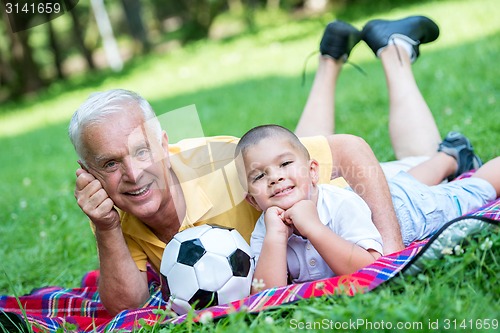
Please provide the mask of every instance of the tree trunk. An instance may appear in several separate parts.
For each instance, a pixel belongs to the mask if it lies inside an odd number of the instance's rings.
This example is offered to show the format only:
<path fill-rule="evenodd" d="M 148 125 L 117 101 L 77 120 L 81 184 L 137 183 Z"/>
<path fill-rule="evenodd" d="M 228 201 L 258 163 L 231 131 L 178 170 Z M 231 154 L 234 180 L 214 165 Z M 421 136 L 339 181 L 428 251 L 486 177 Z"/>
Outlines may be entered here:
<path fill-rule="evenodd" d="M 112 70 L 119 73 L 123 68 L 123 63 L 116 40 L 114 36 L 112 28 L 106 8 L 104 4 L 103 0 L 90 0 L 91 6 L 95 16 L 97 25 L 101 36 L 103 40 L 103 45 L 107 60 Z"/>
<path fill-rule="evenodd" d="M 187 13 L 187 18 L 185 26 L 185 30 L 184 41 L 198 40 L 207 37 L 211 26 L 215 18 L 226 2 L 222 0 L 213 0 L 209 1 L 205 0 L 193 0 L 184 2 Z"/>
<path fill-rule="evenodd" d="M 72 19 L 72 28 L 73 32 L 77 45 L 84 57 L 86 61 L 88 68 L 92 70 L 96 69 L 95 63 L 92 57 L 92 53 L 86 46 L 84 42 L 83 34 L 78 16 L 76 12 L 78 10 L 75 8 L 69 12 Z"/>
<path fill-rule="evenodd" d="M 48 19 L 47 25 L 48 29 L 49 39 L 50 46 L 54 57 L 54 65 L 56 69 L 58 79 L 63 79 L 65 78 L 64 74 L 62 70 L 62 61 L 63 61 L 60 49 L 57 43 L 56 35 L 54 31 L 54 28 L 50 19 Z"/>
<path fill-rule="evenodd" d="M 6 29 L 9 41 L 9 48 L 11 52 L 10 64 L 12 69 L 11 73 L 14 74 L 9 85 L 11 96 L 18 97 L 25 93 L 37 91 L 44 86 L 43 80 L 40 78 L 38 65 L 34 60 L 32 56 L 33 52 L 28 42 L 29 36 L 29 30 L 21 31 L 14 34 L 8 24 L 8 19 L 4 17 L 6 24 Z"/>
<path fill-rule="evenodd" d="M 280 0 L 267 0 L 266 7 L 268 9 L 278 9 L 280 6 Z"/>
<path fill-rule="evenodd" d="M 148 39 L 146 30 L 143 22 L 142 15 L 141 5 L 139 0 L 121 0 L 125 14 L 126 18 L 131 34 L 136 41 L 140 43 L 141 47 L 141 52 L 146 53 L 150 51 L 150 44 Z"/>
<path fill-rule="evenodd" d="M 242 0 L 227 0 L 227 4 L 230 11 L 234 13 L 238 13 L 242 11 L 243 7 L 243 5 Z"/>

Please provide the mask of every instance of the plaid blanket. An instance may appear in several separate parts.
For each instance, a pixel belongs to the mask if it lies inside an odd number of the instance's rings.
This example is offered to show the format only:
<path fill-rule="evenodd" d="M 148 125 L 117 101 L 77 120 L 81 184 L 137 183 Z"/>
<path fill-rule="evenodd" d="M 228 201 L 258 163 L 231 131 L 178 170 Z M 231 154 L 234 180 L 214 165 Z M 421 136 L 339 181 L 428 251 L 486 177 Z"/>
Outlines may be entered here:
<path fill-rule="evenodd" d="M 167 306 L 161 297 L 160 282 L 158 275 L 151 269 L 147 272 L 151 297 L 142 308 L 124 311 L 113 317 L 104 308 L 100 302 L 97 287 L 98 271 L 89 272 L 83 279 L 81 288 L 67 289 L 56 287 L 46 287 L 34 290 L 29 294 L 18 298 L 10 296 L 0 296 L 0 332 L 3 325 L 24 325 L 26 321 L 31 325 L 33 332 L 54 332 L 61 329 L 74 332 L 106 332 L 115 331 L 127 332 L 140 327 L 139 321 L 152 325 L 160 321 L 164 323 L 180 323 L 187 319 L 186 315 L 166 318 L 156 311 Z M 385 282 L 391 279 L 403 270 L 407 271 L 414 266 L 418 269 L 418 263 L 425 259 L 425 253 L 432 250 L 432 244 L 446 235 L 441 232 L 431 238 L 414 244 L 400 252 L 382 257 L 372 264 L 350 275 L 345 275 L 306 283 L 289 285 L 284 287 L 268 289 L 259 293 L 229 304 L 211 307 L 197 312 L 193 319 L 197 321 L 207 313 L 215 319 L 236 311 L 257 312 L 306 298 L 344 294 L 351 295 L 370 291 Z M 466 221 L 496 223 L 500 223 L 500 199 L 449 223 L 444 228 L 448 228 L 457 222 Z"/>

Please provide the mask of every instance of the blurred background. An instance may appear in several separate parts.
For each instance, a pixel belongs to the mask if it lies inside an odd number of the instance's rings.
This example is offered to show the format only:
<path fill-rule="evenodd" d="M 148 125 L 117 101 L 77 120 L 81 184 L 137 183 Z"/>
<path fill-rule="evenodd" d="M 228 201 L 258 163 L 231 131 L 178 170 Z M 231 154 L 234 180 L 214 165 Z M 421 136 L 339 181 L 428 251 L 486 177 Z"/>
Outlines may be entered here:
<path fill-rule="evenodd" d="M 264 20 L 273 20 L 272 13 L 289 16 L 294 19 L 318 17 L 327 12 L 335 12 L 337 16 L 352 20 L 362 15 L 417 2 L 421 3 L 426 1 L 402 0 L 218 0 L 102 0 L 81 1 L 55 1 L 61 4 L 62 15 L 23 15 L 22 8 L 17 8 L 18 14 L 7 17 L 6 10 L 0 18 L 0 103 L 39 92 L 56 81 L 63 81 L 83 72 L 97 72 L 107 67 L 118 73 L 131 60 L 150 54 L 164 54 L 193 42 L 204 39 L 221 40 L 244 34 L 256 33 Z M 30 27 L 34 27 L 13 33 L 13 27 Z"/>

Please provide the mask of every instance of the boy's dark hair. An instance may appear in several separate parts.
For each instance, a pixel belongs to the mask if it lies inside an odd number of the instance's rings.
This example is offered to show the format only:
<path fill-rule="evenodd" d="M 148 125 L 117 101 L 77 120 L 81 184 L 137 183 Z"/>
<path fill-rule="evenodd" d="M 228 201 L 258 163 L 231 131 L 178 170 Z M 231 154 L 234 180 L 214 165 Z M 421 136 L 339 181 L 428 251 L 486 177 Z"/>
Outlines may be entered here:
<path fill-rule="evenodd" d="M 250 130 L 242 136 L 238 143 L 236 147 L 235 153 L 235 157 L 241 154 L 244 154 L 248 148 L 257 144 L 263 139 L 271 137 L 285 137 L 289 141 L 291 145 L 298 149 L 302 153 L 303 153 L 307 160 L 311 158 L 307 149 L 301 142 L 295 134 L 289 130 L 279 125 L 270 124 L 268 125 L 263 125 L 255 127 Z"/>

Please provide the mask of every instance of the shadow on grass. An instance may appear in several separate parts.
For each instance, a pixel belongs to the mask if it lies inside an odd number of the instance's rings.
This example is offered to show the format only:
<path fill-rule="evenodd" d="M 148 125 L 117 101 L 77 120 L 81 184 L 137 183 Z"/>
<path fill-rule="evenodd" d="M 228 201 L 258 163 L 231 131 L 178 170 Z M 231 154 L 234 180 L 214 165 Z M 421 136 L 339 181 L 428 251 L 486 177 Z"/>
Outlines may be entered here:
<path fill-rule="evenodd" d="M 304 106 L 314 75 L 309 71 L 306 76 L 306 85 L 302 86 L 301 77 L 270 76 L 245 80 L 209 89 L 200 89 L 196 91 L 167 98 L 153 99 L 148 100 L 159 115 L 160 114 L 195 103 L 205 135 L 231 135 L 240 136 L 250 128 L 265 123 L 275 123 L 294 129 Z M 495 112 L 497 80 L 494 71 L 483 70 L 492 66 L 491 62 L 500 51 L 500 43 L 490 42 L 499 38 L 500 32 L 474 42 L 432 52 L 423 51 L 423 55 L 414 66 L 415 75 L 423 95 L 432 109 L 439 126 L 446 132 L 454 127 L 463 125 L 470 128 L 472 136 L 476 133 L 487 131 L 499 131 L 498 121 L 483 122 L 473 128 L 472 123 L 463 123 L 462 115 L 449 111 L 455 109 L 474 115 L 473 120 L 479 122 L 479 116 Z M 336 105 L 337 121 L 337 132 L 360 135 L 376 146 L 387 146 L 389 141 L 386 133 L 379 136 L 381 132 L 387 132 L 386 126 L 380 124 L 386 122 L 388 106 L 385 80 L 379 61 L 373 60 L 359 65 L 367 72 L 367 76 L 363 76 L 350 66 L 346 66 L 339 80 Z M 98 77 L 67 86 L 67 91 L 97 87 L 106 79 L 106 72 Z M 132 72 L 142 70 L 139 60 L 136 64 L 128 66 L 121 75 L 125 76 Z M 464 67 L 468 67 L 468 75 L 465 79 L 462 73 Z M 470 99 L 467 89 L 475 97 Z M 48 94 L 44 98 L 49 99 L 52 95 Z"/>
<path fill-rule="evenodd" d="M 14 106 L 19 107 L 20 104 L 24 106 L 29 107 L 39 102 L 47 101 L 64 92 L 69 92 L 101 85 L 110 77 L 121 78 L 126 77 L 144 62 L 156 55 L 150 53 L 149 55 L 137 56 L 125 63 L 124 67 L 121 71 L 117 73 L 108 68 L 104 69 L 100 69 L 86 74 L 79 74 L 66 80 L 60 80 L 52 82 L 48 87 L 32 95 L 27 95 L 14 100 L 5 101 L 0 104 L 0 114 L 6 114 L 10 113 L 9 109 L 15 109 Z M 379 13 L 384 13 L 392 9 L 405 7 L 426 2 L 431 2 L 431 0 L 383 0 L 379 1 L 363 0 L 351 0 L 346 3 L 335 6 L 332 10 L 339 19 L 350 21 L 359 19 Z M 281 39 L 277 39 L 276 42 L 284 42 L 301 38 L 305 31 L 312 33 L 320 32 L 328 22 L 323 16 L 321 17 L 308 17 L 300 19 L 302 21 L 309 21 L 318 23 L 310 26 L 310 29 L 302 31 L 299 35 L 290 34 Z M 267 25 L 256 31 L 246 30 L 237 35 L 227 37 L 220 40 L 221 43 L 230 42 L 243 36 L 251 35 L 267 29 Z M 320 35 L 317 36 L 319 41 Z"/>

